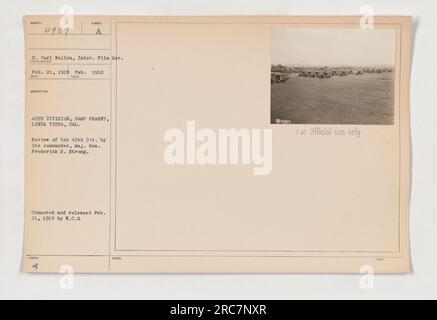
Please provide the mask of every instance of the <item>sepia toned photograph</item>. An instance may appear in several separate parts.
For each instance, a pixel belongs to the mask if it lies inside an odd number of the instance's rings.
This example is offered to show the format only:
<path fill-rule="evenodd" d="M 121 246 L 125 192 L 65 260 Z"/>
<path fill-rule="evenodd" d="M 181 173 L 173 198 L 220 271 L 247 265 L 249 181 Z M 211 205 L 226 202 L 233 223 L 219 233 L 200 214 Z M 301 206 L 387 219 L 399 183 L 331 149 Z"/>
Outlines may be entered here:
<path fill-rule="evenodd" d="M 394 125 L 396 38 L 395 29 L 376 29 L 372 30 L 350 29 L 275 28 L 272 32 L 271 67 L 271 124 L 287 124 L 390 125 Z"/>

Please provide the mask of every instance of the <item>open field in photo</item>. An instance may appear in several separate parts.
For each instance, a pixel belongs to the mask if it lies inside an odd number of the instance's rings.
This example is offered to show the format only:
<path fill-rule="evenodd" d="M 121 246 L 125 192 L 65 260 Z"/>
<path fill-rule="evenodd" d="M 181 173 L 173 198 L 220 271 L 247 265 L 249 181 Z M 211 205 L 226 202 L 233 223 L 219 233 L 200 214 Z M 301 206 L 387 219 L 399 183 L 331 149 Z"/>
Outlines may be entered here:
<path fill-rule="evenodd" d="M 314 124 L 351 124 L 374 125 L 389 125 L 394 123 L 394 89 L 395 72 L 390 72 L 354 74 L 343 76 L 338 75 L 326 77 L 322 76 L 316 77 L 295 73 L 288 74 L 271 83 L 271 123 Z"/>

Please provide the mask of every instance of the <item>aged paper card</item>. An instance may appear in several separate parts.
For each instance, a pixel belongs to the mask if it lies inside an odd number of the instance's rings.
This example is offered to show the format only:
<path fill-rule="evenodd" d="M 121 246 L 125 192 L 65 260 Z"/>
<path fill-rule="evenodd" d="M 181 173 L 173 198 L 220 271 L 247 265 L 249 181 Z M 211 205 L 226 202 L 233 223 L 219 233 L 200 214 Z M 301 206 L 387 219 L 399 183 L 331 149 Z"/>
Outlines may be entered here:
<path fill-rule="evenodd" d="M 405 273 L 410 271 L 408 220 L 410 184 L 410 148 L 409 93 L 411 17 L 376 17 L 371 25 L 363 24 L 361 17 L 215 17 L 27 16 L 25 20 L 26 54 L 26 183 L 24 271 L 29 272 L 59 272 L 66 268 L 75 272 L 106 273 L 208 273 L 356 273 L 373 271 L 379 273 Z"/>

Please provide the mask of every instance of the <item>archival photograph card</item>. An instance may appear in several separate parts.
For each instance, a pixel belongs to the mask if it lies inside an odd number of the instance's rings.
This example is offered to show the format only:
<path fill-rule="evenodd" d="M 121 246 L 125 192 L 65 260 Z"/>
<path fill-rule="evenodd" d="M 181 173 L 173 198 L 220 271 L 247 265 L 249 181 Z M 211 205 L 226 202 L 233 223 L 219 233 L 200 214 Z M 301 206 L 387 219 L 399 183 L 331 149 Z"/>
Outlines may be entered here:
<path fill-rule="evenodd" d="M 409 98 L 411 46 L 411 17 L 376 17 L 369 22 L 358 17 L 173 17 L 110 16 L 26 16 L 24 20 L 26 53 L 26 158 L 24 271 L 34 273 L 78 272 L 86 273 L 407 273 L 411 271 L 409 241 L 410 152 Z"/>

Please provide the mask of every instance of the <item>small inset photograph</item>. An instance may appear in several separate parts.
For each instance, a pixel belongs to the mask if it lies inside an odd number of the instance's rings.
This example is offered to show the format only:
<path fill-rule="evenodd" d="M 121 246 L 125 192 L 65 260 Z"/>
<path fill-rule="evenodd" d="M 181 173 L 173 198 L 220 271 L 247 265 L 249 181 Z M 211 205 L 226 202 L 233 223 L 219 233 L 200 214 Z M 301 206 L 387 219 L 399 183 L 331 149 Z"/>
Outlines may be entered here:
<path fill-rule="evenodd" d="M 389 125 L 394 125 L 395 89 L 396 33 L 394 29 L 376 29 L 372 30 L 328 28 L 324 29 L 302 28 L 273 28 L 272 33 L 271 66 L 271 124 L 280 124 Z"/>

